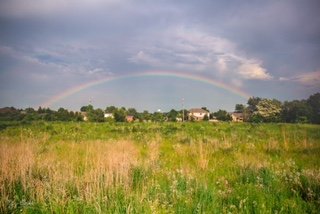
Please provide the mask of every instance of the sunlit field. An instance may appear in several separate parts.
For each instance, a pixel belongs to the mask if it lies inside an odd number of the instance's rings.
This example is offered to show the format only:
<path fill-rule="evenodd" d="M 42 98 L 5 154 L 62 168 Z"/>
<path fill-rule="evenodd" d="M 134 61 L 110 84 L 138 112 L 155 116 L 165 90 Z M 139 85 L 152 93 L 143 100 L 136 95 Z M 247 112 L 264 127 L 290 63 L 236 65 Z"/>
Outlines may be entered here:
<path fill-rule="evenodd" d="M 320 208 L 320 126 L 310 125 L 218 123 L 121 123 L 117 124 L 99 123 L 45 123 L 39 122 L 31 124 L 2 124 L 0 134 L 0 213 L 318 213 Z"/>

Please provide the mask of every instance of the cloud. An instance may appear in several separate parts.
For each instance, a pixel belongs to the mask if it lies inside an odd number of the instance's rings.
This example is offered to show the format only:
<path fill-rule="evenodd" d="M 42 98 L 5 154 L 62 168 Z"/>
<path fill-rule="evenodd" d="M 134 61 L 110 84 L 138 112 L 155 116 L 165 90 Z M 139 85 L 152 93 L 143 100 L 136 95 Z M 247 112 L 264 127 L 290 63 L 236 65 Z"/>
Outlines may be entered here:
<path fill-rule="evenodd" d="M 0 21 L 2 28 L 0 32 L 0 55 L 2 53 L 0 77 L 2 87 L 16 84 L 31 88 L 43 81 L 47 90 L 68 88 L 67 86 L 97 79 L 107 75 L 112 71 L 112 75 L 120 75 L 146 69 L 161 69 L 202 74 L 251 92 L 258 96 L 275 94 L 280 96 L 295 97 L 299 96 L 298 88 L 306 94 L 319 88 L 311 87 L 319 85 L 319 74 L 299 73 L 301 71 L 312 71 L 319 66 L 319 21 L 318 10 L 319 2 L 315 0 L 304 2 L 286 0 L 244 4 L 234 0 L 230 2 L 206 0 L 199 2 L 187 0 L 188 1 L 112 0 L 1 0 L 0 5 Z M 276 76 L 289 84 L 278 84 L 280 81 L 269 81 Z M 265 87 L 272 85 L 270 91 L 266 92 Z M 6 81 L 9 77 L 12 81 Z"/>
<path fill-rule="evenodd" d="M 116 5 L 123 2 L 120 0 L 53 0 L 40 0 L 42 1 L 36 0 L 4 0 L 0 2 L 0 10 L 1 14 L 6 16 L 13 17 L 38 16 L 46 16 L 55 14 L 55 15 L 68 12 L 75 10 L 86 10 L 95 9 L 103 7 L 108 7 Z"/>
<path fill-rule="evenodd" d="M 210 72 L 214 75 L 226 76 L 236 76 L 241 79 L 245 79 L 268 80 L 272 78 L 271 74 L 262 66 L 261 60 L 252 57 L 248 57 L 239 50 L 235 44 L 227 39 L 203 32 L 199 30 L 183 27 L 174 28 L 176 29 L 171 28 L 156 36 L 151 34 L 145 35 L 140 39 L 137 39 L 136 46 L 131 50 L 133 56 L 129 58 L 129 61 L 137 64 L 142 64 L 154 67 L 159 67 L 167 69 L 183 69 L 192 72 Z"/>
<path fill-rule="evenodd" d="M 243 78 L 248 79 L 267 80 L 272 79 L 272 76 L 257 62 L 252 62 L 248 61 L 240 65 L 238 69 L 239 74 L 242 75 Z"/>
<path fill-rule="evenodd" d="M 228 63 L 225 57 L 219 57 L 218 55 L 217 59 L 216 66 L 219 72 L 225 73 L 223 72 L 227 71 L 228 67 L 227 63 Z"/>
<path fill-rule="evenodd" d="M 140 63 L 147 64 L 155 66 L 161 66 L 162 63 L 157 59 L 152 56 L 149 56 L 151 55 L 145 53 L 145 52 L 140 50 L 137 54 L 129 59 L 129 61 L 136 63 Z"/>
<path fill-rule="evenodd" d="M 296 82 L 302 84 L 300 85 L 311 86 L 315 86 L 319 87 L 320 83 L 320 71 L 317 71 L 313 72 L 309 72 L 296 75 L 292 77 L 281 77 L 280 76 L 279 81 L 283 81 Z"/>
<path fill-rule="evenodd" d="M 96 59 L 91 59 L 95 57 L 93 55 L 88 60 L 88 56 L 76 51 L 73 47 L 64 47 L 56 48 L 55 50 L 42 48 L 43 49 L 29 49 L 28 51 L 22 50 L 8 46 L 0 46 L 0 54 L 7 59 L 10 63 L 4 72 L 11 73 L 14 75 L 23 75 L 28 77 L 30 82 L 35 81 L 37 82 L 42 81 L 53 82 L 49 79 L 58 79 L 62 82 L 69 82 L 65 80 L 80 81 L 87 81 L 103 77 L 113 74 L 108 70 L 107 66 L 100 67 Z"/>

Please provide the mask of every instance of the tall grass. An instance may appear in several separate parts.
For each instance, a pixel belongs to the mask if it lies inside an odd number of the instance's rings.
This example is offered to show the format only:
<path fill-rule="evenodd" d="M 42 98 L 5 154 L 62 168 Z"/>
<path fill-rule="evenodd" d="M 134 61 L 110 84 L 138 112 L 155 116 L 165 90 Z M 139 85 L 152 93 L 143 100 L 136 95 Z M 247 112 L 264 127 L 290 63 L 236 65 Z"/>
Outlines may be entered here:
<path fill-rule="evenodd" d="M 255 125 L 251 124 L 169 123 L 158 124 L 154 123 L 112 124 L 70 123 L 37 123 L 9 126 L 0 132 L 0 213 L 213 213 L 317 213 L 320 207 L 320 126 L 308 125 L 264 124 Z"/>

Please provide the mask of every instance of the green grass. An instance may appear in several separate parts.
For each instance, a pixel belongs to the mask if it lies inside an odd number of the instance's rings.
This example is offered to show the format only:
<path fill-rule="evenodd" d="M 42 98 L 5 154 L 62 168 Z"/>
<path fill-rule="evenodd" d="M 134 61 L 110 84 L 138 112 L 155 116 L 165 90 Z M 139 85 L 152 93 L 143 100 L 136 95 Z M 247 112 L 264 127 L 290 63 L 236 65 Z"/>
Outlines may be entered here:
<path fill-rule="evenodd" d="M 320 126 L 295 124 L 195 123 L 77 123 L 73 122 L 63 123 L 54 123 L 39 122 L 30 124 L 8 123 L 1 125 L 0 138 L 0 213 L 317 213 L 320 208 Z"/>

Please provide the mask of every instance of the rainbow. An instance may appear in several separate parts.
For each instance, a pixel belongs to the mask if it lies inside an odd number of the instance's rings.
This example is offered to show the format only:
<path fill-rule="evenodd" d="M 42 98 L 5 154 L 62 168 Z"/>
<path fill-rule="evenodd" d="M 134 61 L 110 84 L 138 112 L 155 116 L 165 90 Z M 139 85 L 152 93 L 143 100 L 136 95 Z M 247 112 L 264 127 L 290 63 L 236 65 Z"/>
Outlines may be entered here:
<path fill-rule="evenodd" d="M 52 97 L 39 106 L 45 107 L 49 107 L 55 103 L 72 95 L 88 88 L 108 82 L 121 79 L 136 77 L 148 77 L 146 76 L 155 77 L 171 77 L 196 81 L 212 85 L 216 87 L 220 88 L 247 99 L 252 96 L 240 89 L 234 86 L 228 85 L 222 82 L 209 78 L 205 76 L 196 75 L 189 73 L 185 73 L 174 71 L 143 71 L 145 72 L 140 72 L 132 74 L 121 75 L 115 76 L 111 76 L 96 80 L 73 87 L 66 90 Z"/>

